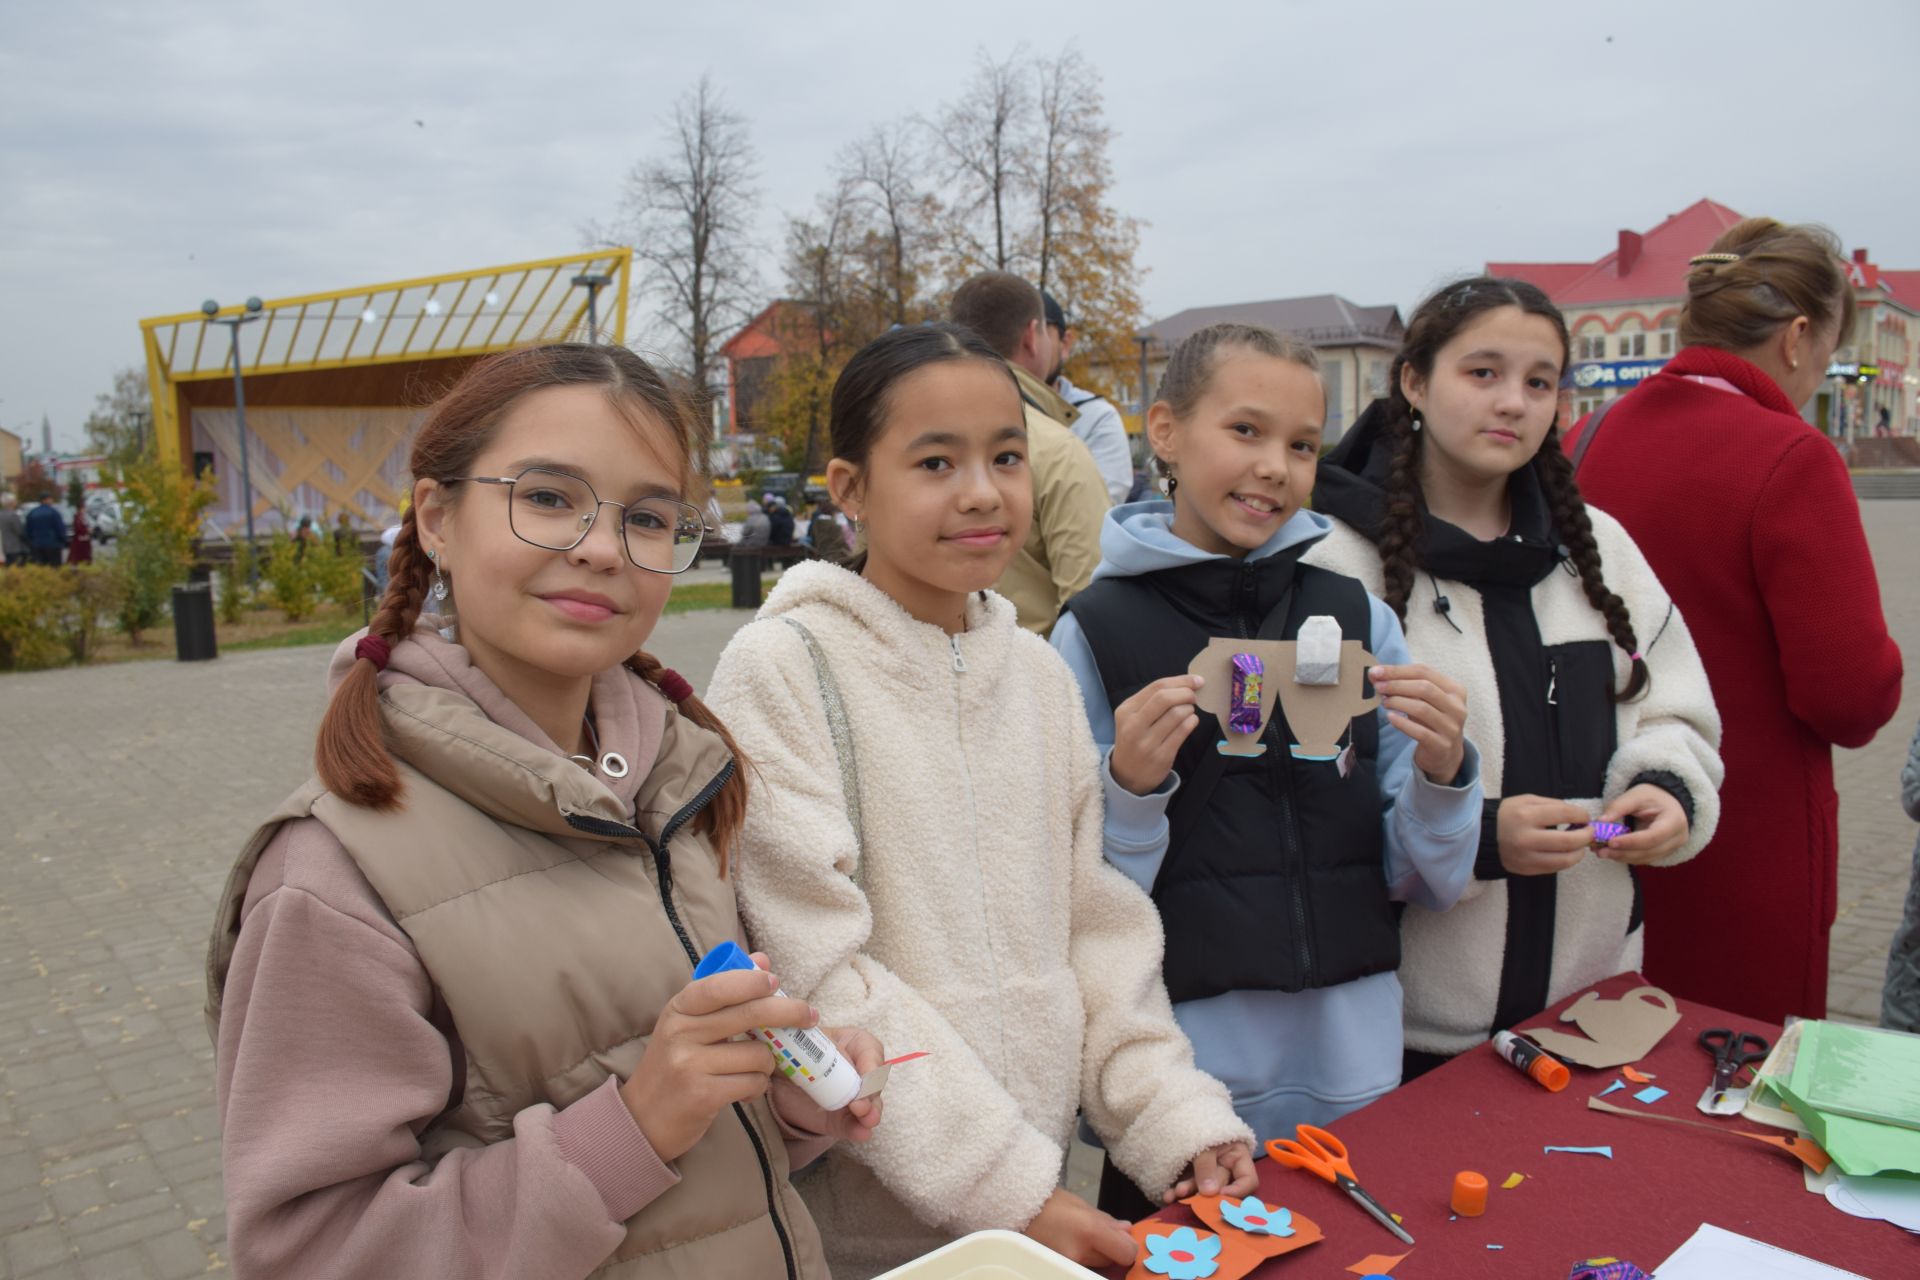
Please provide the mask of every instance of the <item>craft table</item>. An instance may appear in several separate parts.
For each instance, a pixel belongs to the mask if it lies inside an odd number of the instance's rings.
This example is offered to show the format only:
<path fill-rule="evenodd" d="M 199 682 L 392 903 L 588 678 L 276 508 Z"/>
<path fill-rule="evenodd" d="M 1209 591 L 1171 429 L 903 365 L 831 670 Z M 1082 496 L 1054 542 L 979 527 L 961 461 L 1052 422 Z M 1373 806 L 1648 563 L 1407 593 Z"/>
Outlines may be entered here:
<path fill-rule="evenodd" d="M 1417 1243 L 1391 1274 L 1398 1280 L 1498 1277 L 1561 1280 L 1576 1260 L 1613 1255 L 1652 1271 L 1706 1222 L 1878 1280 L 1907 1280 L 1920 1275 L 1920 1239 L 1889 1223 L 1851 1218 L 1805 1189 L 1799 1161 L 1766 1145 L 1589 1110 L 1585 1105 L 1619 1074 L 1571 1065 L 1573 1080 L 1564 1092 L 1552 1094 L 1481 1046 L 1327 1127 L 1348 1146 L 1359 1183 L 1399 1216 Z M 1307 1215 L 1325 1231 L 1325 1241 L 1256 1268 L 1252 1280 L 1352 1280 L 1348 1266 L 1370 1255 L 1408 1253 L 1408 1248 L 1335 1187 L 1261 1157 L 1261 1200 Z M 1751 1030 L 1774 1040 L 1780 1028 L 1680 999 L 1681 1023 L 1635 1065 L 1669 1093 L 1650 1106 L 1634 1101 L 1635 1082 L 1605 1100 L 1627 1108 L 1771 1134 L 1782 1132 L 1739 1118 L 1708 1118 L 1694 1106 L 1711 1076 L 1711 1058 L 1696 1042 L 1700 1030 L 1715 1027 Z M 1489 1205 L 1484 1216 L 1451 1220 L 1447 1201 L 1456 1171 L 1482 1172 L 1490 1182 Z M 1637 975 L 1619 975 L 1592 988 L 1610 999 L 1645 982 Z M 1547 1146 L 1611 1146 L 1614 1157 L 1542 1152 Z M 1155 1215 L 1176 1223 L 1199 1224 L 1185 1205 Z M 1573 996 L 1527 1025 L 1556 1021 Z M 1510 1191 L 1501 1185 L 1515 1171 L 1526 1179 Z"/>

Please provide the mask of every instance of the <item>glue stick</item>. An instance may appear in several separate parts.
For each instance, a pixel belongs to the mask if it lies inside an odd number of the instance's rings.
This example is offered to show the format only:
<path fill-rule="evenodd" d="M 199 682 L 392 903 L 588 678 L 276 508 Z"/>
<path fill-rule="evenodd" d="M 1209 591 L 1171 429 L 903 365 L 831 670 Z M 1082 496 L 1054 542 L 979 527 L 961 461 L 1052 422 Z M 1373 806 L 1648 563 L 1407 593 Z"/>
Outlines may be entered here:
<path fill-rule="evenodd" d="M 763 1042 L 774 1055 L 778 1070 L 826 1111 L 837 1111 L 854 1101 L 860 1087 L 860 1077 L 828 1037 L 816 1029 L 760 1027 L 749 1030 L 748 1035 Z M 751 970 L 756 968 L 751 958 L 729 939 L 713 949 L 700 962 L 693 973 L 696 980 L 731 970 Z M 777 990 L 772 994 L 784 998 L 785 992 Z"/>
<path fill-rule="evenodd" d="M 1570 1080 L 1570 1073 L 1567 1067 L 1534 1043 L 1509 1031 L 1500 1031 L 1493 1036 L 1492 1045 L 1497 1054 L 1551 1092 L 1558 1092 L 1566 1088 Z"/>

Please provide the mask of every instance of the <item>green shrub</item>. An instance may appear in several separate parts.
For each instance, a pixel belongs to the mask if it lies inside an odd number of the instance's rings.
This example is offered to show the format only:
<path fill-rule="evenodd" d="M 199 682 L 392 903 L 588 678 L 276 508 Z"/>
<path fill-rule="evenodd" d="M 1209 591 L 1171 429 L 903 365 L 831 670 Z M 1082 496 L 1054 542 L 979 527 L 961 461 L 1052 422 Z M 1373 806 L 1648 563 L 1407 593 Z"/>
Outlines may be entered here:
<path fill-rule="evenodd" d="M 121 585 L 119 575 L 106 565 L 60 567 L 26 566 L 0 570 L 0 669 L 34 669 L 87 661 L 104 620 L 116 610 Z"/>
<path fill-rule="evenodd" d="M 246 610 L 254 603 L 252 581 L 254 557 L 250 543 L 234 542 L 230 559 L 216 567 L 219 585 L 218 616 L 223 625 L 234 626 L 240 622 Z"/>
<path fill-rule="evenodd" d="M 121 507 L 127 522 L 113 563 L 121 584 L 118 609 L 120 622 L 132 643 L 139 644 L 141 631 L 158 625 L 166 615 L 172 588 L 187 581 L 202 512 L 213 499 L 212 488 L 185 475 L 178 467 L 149 456 L 127 466 L 123 472 Z"/>
<path fill-rule="evenodd" d="M 266 546 L 261 573 L 267 599 L 290 622 L 299 622 L 311 617 L 316 606 L 318 581 L 315 571 L 318 561 L 317 544 L 308 544 L 304 556 L 299 544 L 283 530 L 275 530 Z"/>

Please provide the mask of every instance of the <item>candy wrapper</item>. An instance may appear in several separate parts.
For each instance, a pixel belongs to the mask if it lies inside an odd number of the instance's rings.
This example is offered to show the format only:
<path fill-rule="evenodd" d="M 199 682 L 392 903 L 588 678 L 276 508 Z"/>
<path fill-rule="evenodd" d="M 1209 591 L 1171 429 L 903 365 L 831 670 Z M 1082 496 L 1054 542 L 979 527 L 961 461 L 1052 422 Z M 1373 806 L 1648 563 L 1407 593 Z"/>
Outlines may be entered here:
<path fill-rule="evenodd" d="M 1591 1260 L 1575 1264 L 1569 1274 L 1568 1280 L 1649 1280 L 1647 1274 L 1632 1263 L 1609 1258 Z"/>
<path fill-rule="evenodd" d="M 1604 844 L 1627 834 L 1630 829 L 1625 823 L 1602 821 L 1596 821 L 1591 824 L 1595 841 Z"/>
<path fill-rule="evenodd" d="M 1234 732 L 1244 734 L 1258 734 L 1261 728 L 1261 701 L 1263 693 L 1264 665 L 1259 657 L 1250 653 L 1237 653 L 1231 658 L 1232 686 L 1230 691 L 1229 728 Z"/>

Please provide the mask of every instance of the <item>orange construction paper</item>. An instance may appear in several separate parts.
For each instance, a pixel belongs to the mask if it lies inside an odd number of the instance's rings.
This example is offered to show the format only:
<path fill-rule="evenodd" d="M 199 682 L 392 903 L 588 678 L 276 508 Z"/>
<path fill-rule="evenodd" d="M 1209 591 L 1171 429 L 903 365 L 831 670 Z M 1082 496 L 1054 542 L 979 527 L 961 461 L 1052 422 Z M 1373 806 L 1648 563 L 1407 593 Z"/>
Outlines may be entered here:
<path fill-rule="evenodd" d="M 1628 1079 L 1636 1083 L 1644 1084 L 1652 1082 L 1655 1078 L 1653 1074 L 1641 1072 L 1630 1066 L 1622 1067 L 1622 1074 Z"/>
<path fill-rule="evenodd" d="M 1347 1267 L 1346 1270 L 1358 1275 L 1387 1274 L 1400 1262 L 1410 1255 L 1410 1251 L 1399 1255 L 1389 1255 L 1373 1254 Z"/>
<path fill-rule="evenodd" d="M 1263 1261 L 1321 1241 L 1325 1237 L 1317 1224 L 1296 1211 L 1288 1210 L 1294 1232 L 1290 1237 L 1243 1232 L 1227 1221 L 1221 1211 L 1221 1196 L 1191 1196 L 1183 1201 L 1210 1228 L 1225 1239 L 1230 1249 L 1236 1239 Z"/>
<path fill-rule="evenodd" d="M 1681 1124 L 1730 1137 L 1747 1139 L 1774 1146 L 1801 1162 L 1816 1175 L 1823 1174 L 1832 1162 L 1832 1158 L 1809 1137 L 1771 1135 L 1731 1129 L 1707 1122 L 1626 1110 L 1607 1103 L 1597 1098 L 1588 1098 L 1589 1108 L 1627 1117 Z"/>
<path fill-rule="evenodd" d="M 1214 1261 L 1215 1267 L 1206 1280 L 1240 1280 L 1265 1261 L 1265 1256 L 1246 1247 L 1250 1237 L 1240 1231 L 1222 1235 L 1200 1226 L 1192 1229 L 1200 1240 L 1219 1238 L 1223 1247 Z M 1146 1263 L 1150 1255 L 1146 1242 L 1148 1235 L 1164 1235 L 1184 1225 L 1151 1218 L 1135 1224 L 1129 1229 L 1138 1247 L 1137 1257 L 1125 1280 L 1166 1280 L 1166 1276 L 1147 1270 Z"/>

